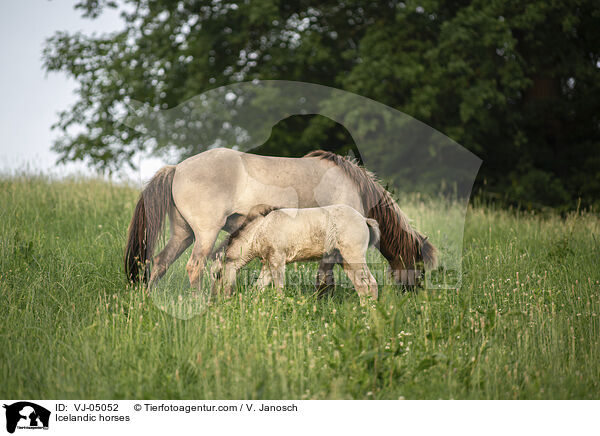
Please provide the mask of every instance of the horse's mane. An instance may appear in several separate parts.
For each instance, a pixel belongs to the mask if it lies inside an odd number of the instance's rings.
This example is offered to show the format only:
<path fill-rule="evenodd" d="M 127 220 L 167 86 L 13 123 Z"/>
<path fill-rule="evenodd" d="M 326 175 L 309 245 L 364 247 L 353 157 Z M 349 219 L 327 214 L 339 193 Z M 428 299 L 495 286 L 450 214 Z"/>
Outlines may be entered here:
<path fill-rule="evenodd" d="M 401 210 L 390 194 L 379 182 L 373 173 L 358 164 L 357 160 L 341 156 L 331 152 L 320 150 L 309 152 L 305 157 L 316 157 L 333 163 L 344 171 L 347 176 L 355 183 L 361 195 L 364 210 L 367 217 L 375 219 L 378 223 L 381 231 L 380 250 L 388 261 L 399 260 L 404 267 L 412 266 L 414 262 L 423 259 L 428 266 L 435 267 L 437 260 L 437 251 L 427 238 L 411 226 L 408 218 Z"/>

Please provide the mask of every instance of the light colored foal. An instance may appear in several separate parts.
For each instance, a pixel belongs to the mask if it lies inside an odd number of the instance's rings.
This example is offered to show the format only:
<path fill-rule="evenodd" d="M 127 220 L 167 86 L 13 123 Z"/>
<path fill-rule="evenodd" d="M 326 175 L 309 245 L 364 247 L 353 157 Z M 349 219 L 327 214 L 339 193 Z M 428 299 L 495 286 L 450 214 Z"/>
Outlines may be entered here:
<path fill-rule="evenodd" d="M 365 304 L 367 296 L 377 300 L 378 294 L 377 284 L 366 263 L 366 253 L 369 246 L 378 244 L 380 233 L 376 220 L 366 218 L 350 206 L 340 204 L 316 208 L 292 209 L 288 208 L 275 210 L 265 215 L 260 215 L 247 223 L 230 238 L 227 248 L 219 257 L 211 269 L 214 274 L 222 268 L 221 280 L 216 282 L 214 292 L 222 283 L 224 294 L 229 297 L 239 269 L 256 257 L 262 259 L 263 265 L 257 284 L 262 290 L 272 282 L 281 293 L 285 284 L 285 265 L 290 262 L 320 259 L 324 257 L 337 257 L 341 262 L 344 270 L 353 284 L 359 296 L 361 304 Z"/>

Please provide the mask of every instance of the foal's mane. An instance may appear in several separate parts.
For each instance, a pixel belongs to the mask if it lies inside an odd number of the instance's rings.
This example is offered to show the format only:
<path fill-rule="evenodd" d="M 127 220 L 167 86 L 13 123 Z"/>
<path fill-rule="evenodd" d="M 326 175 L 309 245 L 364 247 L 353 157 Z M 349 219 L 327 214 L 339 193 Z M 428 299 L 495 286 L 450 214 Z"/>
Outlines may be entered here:
<path fill-rule="evenodd" d="M 240 237 L 240 234 L 251 224 L 256 221 L 257 218 L 266 216 L 271 212 L 278 208 L 262 204 L 260 204 L 253 207 L 247 215 L 243 223 L 228 236 L 224 239 L 222 243 L 213 252 L 214 255 L 218 255 L 221 252 L 227 249 L 230 244 Z"/>
<path fill-rule="evenodd" d="M 423 259 L 428 266 L 434 266 L 436 262 L 436 249 L 424 236 L 410 225 L 408 217 L 403 213 L 388 191 L 379 183 L 375 175 L 358 164 L 357 160 L 341 156 L 331 152 L 320 150 L 309 152 L 303 157 L 316 157 L 333 163 L 344 171 L 347 176 L 355 183 L 361 195 L 364 210 L 368 218 L 374 218 L 378 223 L 381 231 L 380 248 L 381 253 L 390 261 L 400 262 L 402 268 L 410 267 L 417 261 Z"/>

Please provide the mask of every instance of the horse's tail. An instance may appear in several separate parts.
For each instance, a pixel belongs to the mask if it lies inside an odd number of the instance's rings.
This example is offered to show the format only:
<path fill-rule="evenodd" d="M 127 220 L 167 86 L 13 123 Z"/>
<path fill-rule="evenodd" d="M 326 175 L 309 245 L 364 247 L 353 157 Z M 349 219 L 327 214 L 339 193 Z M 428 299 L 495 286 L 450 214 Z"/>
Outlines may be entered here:
<path fill-rule="evenodd" d="M 379 243 L 381 234 L 378 223 L 375 219 L 367 218 L 366 219 L 366 223 L 368 227 L 369 231 L 370 238 L 369 243 L 370 246 L 377 246 Z"/>
<path fill-rule="evenodd" d="M 135 282 L 139 280 L 140 268 L 143 272 L 142 281 L 147 282 L 147 266 L 153 255 L 156 242 L 162 230 L 166 215 L 170 207 L 174 206 L 172 195 L 172 183 L 175 171 L 175 166 L 165 166 L 156 173 L 141 193 L 129 227 L 124 261 L 125 265 L 125 272 L 128 280 Z"/>

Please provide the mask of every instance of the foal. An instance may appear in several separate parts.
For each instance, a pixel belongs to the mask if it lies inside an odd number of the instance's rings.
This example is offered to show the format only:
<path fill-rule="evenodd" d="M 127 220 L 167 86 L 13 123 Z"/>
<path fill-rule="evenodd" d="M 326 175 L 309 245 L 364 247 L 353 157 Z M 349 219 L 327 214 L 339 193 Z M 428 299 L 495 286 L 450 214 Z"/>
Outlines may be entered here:
<path fill-rule="evenodd" d="M 345 272 L 354 285 L 363 306 L 368 296 L 374 299 L 378 296 L 377 284 L 366 263 L 366 253 L 369 246 L 378 244 L 380 233 L 377 221 L 364 217 L 352 207 L 339 204 L 319 208 L 285 209 L 278 209 L 249 221 L 237 232 L 232 235 L 224 252 L 220 254 L 212 268 L 213 274 L 222 267 L 223 257 L 225 261 L 221 277 L 224 295 L 230 296 L 238 270 L 256 257 L 262 259 L 263 265 L 257 284 L 262 289 L 272 282 L 281 294 L 285 281 L 285 265 L 290 262 L 320 259 L 324 257 L 335 257 L 340 259 Z"/>

